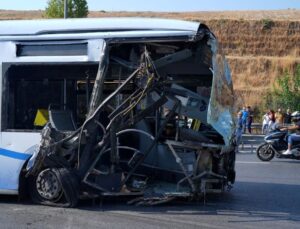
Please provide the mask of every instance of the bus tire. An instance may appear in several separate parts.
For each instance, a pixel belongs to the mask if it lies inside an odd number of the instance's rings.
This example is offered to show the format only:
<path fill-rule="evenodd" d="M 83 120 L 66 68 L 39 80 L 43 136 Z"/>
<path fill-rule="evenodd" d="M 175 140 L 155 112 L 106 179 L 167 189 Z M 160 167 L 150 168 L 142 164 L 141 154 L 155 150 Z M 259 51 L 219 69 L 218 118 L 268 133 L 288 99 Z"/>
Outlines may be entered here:
<path fill-rule="evenodd" d="M 79 194 L 79 182 L 77 178 L 74 173 L 67 169 L 63 168 L 47 168 L 40 171 L 37 176 L 33 176 L 29 177 L 29 193 L 31 198 L 34 203 L 51 206 L 60 207 L 74 207 L 77 205 Z"/>

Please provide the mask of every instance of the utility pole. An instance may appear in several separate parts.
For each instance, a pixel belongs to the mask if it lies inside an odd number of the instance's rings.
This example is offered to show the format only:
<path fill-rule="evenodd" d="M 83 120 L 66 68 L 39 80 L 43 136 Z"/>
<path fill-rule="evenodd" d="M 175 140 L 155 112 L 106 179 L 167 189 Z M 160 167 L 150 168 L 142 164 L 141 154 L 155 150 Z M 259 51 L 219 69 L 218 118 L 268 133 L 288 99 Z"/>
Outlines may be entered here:
<path fill-rule="evenodd" d="M 68 16 L 67 5 L 67 1 L 69 0 L 64 0 L 64 18 L 65 20 Z"/>

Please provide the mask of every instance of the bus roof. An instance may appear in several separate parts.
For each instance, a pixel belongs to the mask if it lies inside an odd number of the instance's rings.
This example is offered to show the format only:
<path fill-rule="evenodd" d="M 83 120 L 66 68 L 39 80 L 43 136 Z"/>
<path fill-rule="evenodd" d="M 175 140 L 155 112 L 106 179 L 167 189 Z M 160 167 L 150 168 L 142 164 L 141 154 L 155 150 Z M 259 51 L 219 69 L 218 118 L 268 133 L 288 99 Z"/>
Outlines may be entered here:
<path fill-rule="evenodd" d="M 166 19 L 148 18 L 90 18 L 88 19 L 59 19 L 37 20 L 20 20 L 0 21 L 0 36 L 15 36 L 38 35 L 55 34 L 68 33 L 91 32 L 131 31 L 141 31 L 150 30 L 155 31 L 159 30 L 168 31 L 184 31 L 197 33 L 200 23 L 194 22 L 190 22 L 179 20 Z"/>

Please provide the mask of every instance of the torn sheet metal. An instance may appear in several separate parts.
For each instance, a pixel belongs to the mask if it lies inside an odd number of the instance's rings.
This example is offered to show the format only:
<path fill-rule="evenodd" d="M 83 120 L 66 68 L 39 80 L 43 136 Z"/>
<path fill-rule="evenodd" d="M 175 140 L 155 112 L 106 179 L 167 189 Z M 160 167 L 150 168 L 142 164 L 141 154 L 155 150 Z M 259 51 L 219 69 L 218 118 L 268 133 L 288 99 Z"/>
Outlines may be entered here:
<path fill-rule="evenodd" d="M 49 111 L 51 122 L 43 129 L 43 138 L 34 162 L 26 176 L 30 179 L 34 202 L 62 206 L 75 206 L 81 195 L 90 196 L 142 196 L 138 204 L 153 205 L 170 201 L 178 197 L 196 199 L 210 192 L 216 193 L 221 192 L 234 182 L 235 175 L 234 166 L 235 154 L 231 140 L 233 132 L 233 104 L 232 83 L 227 63 L 217 49 L 217 42 L 205 26 L 199 39 L 178 41 L 170 40 L 143 42 L 143 38 L 138 42 L 127 41 L 107 43 L 103 48 L 89 108 L 86 118 L 77 130 L 62 131 L 54 122 L 62 123 L 62 116 L 54 117 L 55 112 Z M 53 190 L 59 190 L 55 195 L 51 194 Z M 49 186 L 38 185 L 46 182 Z M 56 189 L 53 186 L 62 185 Z M 224 153 L 225 145 L 228 150 Z"/>
<path fill-rule="evenodd" d="M 230 142 L 234 133 L 235 127 L 233 117 L 234 119 L 234 99 L 233 86 L 229 66 L 224 56 L 223 56 L 218 48 L 218 43 L 215 38 L 211 38 L 209 41 L 213 55 L 212 59 L 213 67 L 212 71 L 213 73 L 213 80 L 210 100 L 207 119 L 210 124 L 224 137 L 225 143 L 228 147 L 230 144 Z"/>

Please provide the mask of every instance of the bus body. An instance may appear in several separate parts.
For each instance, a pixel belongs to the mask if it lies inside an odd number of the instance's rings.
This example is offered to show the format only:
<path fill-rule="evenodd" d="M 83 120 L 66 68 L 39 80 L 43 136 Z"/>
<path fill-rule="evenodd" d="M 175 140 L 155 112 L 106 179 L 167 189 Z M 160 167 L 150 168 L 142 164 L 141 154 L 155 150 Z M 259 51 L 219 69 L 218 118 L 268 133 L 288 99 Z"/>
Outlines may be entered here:
<path fill-rule="evenodd" d="M 0 194 L 18 194 L 21 190 L 21 181 L 34 164 L 37 156 L 41 150 L 41 126 L 35 124 L 37 114 L 51 106 L 58 106 L 57 110 L 70 111 L 75 130 L 86 123 L 102 102 L 118 89 L 127 77 L 141 64 L 144 53 L 151 57 L 158 82 L 166 82 L 167 88 L 166 103 L 155 109 L 161 95 L 157 88 L 149 91 L 149 98 L 153 112 L 144 119 L 151 119 L 153 113 L 155 120 L 135 123 L 128 129 L 139 129 L 155 137 L 159 130 L 158 115 L 162 116 L 165 110 L 171 111 L 176 99 L 182 108 L 175 108 L 174 113 L 178 114 L 175 123 L 180 123 L 179 116 L 184 117 L 186 129 L 179 125 L 174 128 L 162 130 L 163 134 L 155 140 L 166 143 L 162 147 L 159 142 L 155 145 L 157 151 L 166 151 L 165 145 L 170 146 L 172 152 L 167 155 L 162 155 L 160 161 L 172 159 L 172 163 L 160 163 L 156 157 L 150 154 L 143 163 L 150 167 L 157 166 L 168 172 L 178 170 L 177 162 L 184 159 L 172 155 L 174 147 L 181 147 L 182 142 L 190 141 L 204 142 L 200 148 L 206 150 L 212 147 L 214 152 L 220 154 L 214 158 L 222 157 L 230 168 L 222 176 L 228 182 L 234 183 L 234 146 L 233 142 L 234 127 L 232 115 L 233 104 L 232 85 L 229 69 L 225 60 L 219 51 L 216 39 L 207 27 L 199 23 L 174 20 L 133 18 L 105 18 L 101 19 L 81 19 L 22 21 L 0 21 L 0 63 L 1 75 L 0 86 L 1 90 L 0 99 L 1 103 L 0 112 L 1 118 L 0 129 Z M 107 107 L 117 108 L 133 91 L 131 84 L 126 86 L 126 92 L 117 96 Z M 133 105 L 134 114 L 148 106 L 145 96 Z M 190 132 L 198 134 L 205 126 L 205 136 L 190 137 Z M 210 174 L 207 178 L 214 176 L 220 178 L 221 174 L 210 168 Z M 225 167 L 219 159 L 211 159 L 213 165 L 218 160 L 216 167 Z M 149 144 L 139 138 L 139 143 L 134 146 L 143 149 L 142 144 Z M 107 81 L 99 83 L 100 76 L 105 72 Z M 106 121 L 101 119 L 101 125 L 108 129 Z M 181 141 L 176 129 L 180 129 L 183 136 Z M 187 150 L 192 150 L 194 155 L 197 150 L 194 145 Z M 206 135 L 207 131 L 214 132 L 214 136 Z M 71 165 L 75 168 L 80 162 L 76 161 Z M 137 179 L 135 183 L 139 182 L 145 184 L 146 181 Z M 173 93 L 176 97 L 174 101 L 170 101 L 174 96 L 168 93 Z M 102 86 L 101 97 L 97 94 Z M 47 111 L 44 118 L 49 121 Z M 129 172 L 122 172 L 123 178 Z M 97 178 L 92 178 L 93 182 L 97 183 Z M 143 88 L 149 89 L 147 83 Z M 76 151 L 81 155 L 76 145 Z M 96 184 L 91 187 L 97 189 Z M 188 129 L 189 133 L 184 133 Z M 189 177 L 185 174 L 188 181 Z"/>

